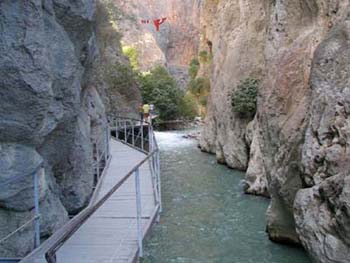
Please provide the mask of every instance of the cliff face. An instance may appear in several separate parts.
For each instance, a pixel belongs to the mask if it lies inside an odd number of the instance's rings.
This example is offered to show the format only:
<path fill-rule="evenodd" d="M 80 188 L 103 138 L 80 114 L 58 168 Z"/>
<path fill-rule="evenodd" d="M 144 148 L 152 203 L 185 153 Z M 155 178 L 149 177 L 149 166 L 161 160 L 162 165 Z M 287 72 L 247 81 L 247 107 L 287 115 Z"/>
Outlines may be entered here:
<path fill-rule="evenodd" d="M 96 8 L 94 0 L 79 0 L 75 1 L 61 0 L 5 0 L 0 2 L 0 164 L 1 172 L 0 181 L 24 175 L 29 175 L 14 184 L 3 186 L 0 191 L 0 238 L 4 237 L 31 218 L 33 214 L 33 180 L 31 175 L 39 165 L 43 164 L 39 177 L 39 190 L 41 221 L 41 236 L 45 237 L 51 234 L 68 220 L 68 213 L 76 213 L 88 203 L 93 188 L 93 169 L 92 165 L 93 155 L 92 140 L 98 136 L 102 126 L 106 124 L 106 112 L 103 102 L 103 87 L 97 87 L 97 80 L 95 70 L 100 58 L 95 29 L 95 12 Z M 0 246 L 1 256 L 21 257 L 33 248 L 33 225 L 29 226 Z M 109 92 L 105 86 L 104 93 Z"/>
<path fill-rule="evenodd" d="M 166 66 L 171 74 L 175 77 L 181 87 L 185 87 L 188 80 L 188 67 L 189 63 L 193 57 L 197 56 L 198 51 L 201 4 L 202 0 L 185 0 L 181 1 L 175 0 L 165 0 L 161 1 L 151 0 L 114 0 L 115 5 L 120 6 L 121 10 L 120 20 L 118 26 L 123 33 L 123 42 L 128 46 L 132 46 L 137 49 L 139 66 L 141 71 L 147 71 L 158 64 Z M 157 32 L 152 20 L 164 17 L 168 18 L 160 27 L 160 31 Z M 142 24 L 140 20 L 150 20 L 150 24 Z"/>
<path fill-rule="evenodd" d="M 246 1 L 243 3 L 237 0 L 235 1 L 208 1 L 205 5 L 205 12 L 202 17 L 202 24 L 206 34 L 202 41 L 211 41 L 213 45 L 212 51 L 213 61 L 212 59 L 211 91 L 208 108 L 208 115 L 206 121 L 207 126 L 204 128 L 200 144 L 203 150 L 215 153 L 219 161 L 237 169 L 244 170 L 247 168 L 249 159 L 249 146 L 245 140 L 246 130 L 249 120 L 242 119 L 237 115 L 233 114 L 231 103 L 231 94 L 241 79 L 252 76 L 262 79 L 265 65 L 264 54 L 267 17 L 264 1 Z"/>
<path fill-rule="evenodd" d="M 119 19 L 118 15 L 121 11 L 120 7 L 116 5 L 110 6 L 110 0 L 98 0 L 96 10 L 96 39 L 98 51 L 98 55 L 93 66 L 93 81 L 97 87 L 98 91 L 105 106 L 107 114 L 110 117 L 121 115 L 134 117 L 138 115 L 138 107 L 141 100 L 141 95 L 137 84 L 131 69 L 130 63 L 127 57 L 123 56 L 121 44 L 122 33 L 118 27 Z"/>
<path fill-rule="evenodd" d="M 344 21 L 336 24 L 318 47 L 315 53 L 311 73 L 311 83 L 312 93 L 310 98 L 309 113 L 305 142 L 302 147 L 302 177 L 305 188 L 297 192 L 297 196 L 294 202 L 294 213 L 296 221 L 297 232 L 302 242 L 314 258 L 320 258 L 319 262 L 349 262 L 350 256 L 350 212 L 350 196 L 349 187 L 350 180 L 349 173 L 350 169 L 349 162 L 349 119 L 350 95 L 349 91 L 350 77 L 349 57 L 350 21 Z"/>
<path fill-rule="evenodd" d="M 268 189 L 272 201 L 267 213 L 268 231 L 271 239 L 282 242 L 301 243 L 305 247 L 316 262 L 349 262 L 350 245 L 348 231 L 349 220 L 348 165 L 347 145 L 349 141 L 347 130 L 349 71 L 348 67 L 349 59 L 349 27 L 346 19 L 350 10 L 349 1 L 302 0 L 294 1 L 235 1 L 218 1 L 209 10 L 211 14 L 203 25 L 213 42 L 212 89 L 207 120 L 200 143 L 203 150 L 216 153 L 218 160 L 238 169 L 248 169 L 247 178 L 247 192 L 264 195 Z M 261 79 L 262 83 L 259 90 L 257 115 L 252 125 L 236 117 L 231 108 L 230 97 L 239 80 L 244 79 L 247 75 Z"/>

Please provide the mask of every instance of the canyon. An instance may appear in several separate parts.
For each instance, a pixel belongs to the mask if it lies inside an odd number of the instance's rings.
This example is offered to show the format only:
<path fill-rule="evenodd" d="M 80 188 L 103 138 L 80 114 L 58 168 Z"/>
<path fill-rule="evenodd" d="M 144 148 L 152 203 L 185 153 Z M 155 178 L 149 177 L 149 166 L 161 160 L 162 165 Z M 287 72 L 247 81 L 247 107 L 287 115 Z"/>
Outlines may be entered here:
<path fill-rule="evenodd" d="M 94 146 L 108 120 L 119 114 L 136 114 L 141 98 L 137 83 L 132 80 L 127 89 L 118 89 L 111 69 L 131 71 L 129 60 L 122 54 L 122 45 L 137 49 L 138 66 L 141 71 L 147 71 L 158 64 L 166 67 L 184 90 L 189 80 L 188 64 L 201 50 L 210 53 L 210 62 L 201 66 L 198 75 L 210 78 L 210 90 L 206 116 L 199 143 L 201 150 L 216 155 L 217 161 L 234 169 L 245 171 L 245 193 L 271 198 L 266 216 L 268 237 L 275 242 L 303 246 L 315 263 L 350 263 L 350 168 L 349 164 L 350 60 L 350 0 L 168 0 L 164 1 L 144 0 L 78 0 L 74 1 L 64 0 L 5 0 L 0 2 L 0 153 L 1 180 L 32 173 L 40 166 L 39 192 L 41 213 L 45 216 L 42 221 L 41 235 L 43 239 L 49 236 L 88 204 L 93 189 L 94 177 L 93 170 Z M 33 183 L 29 177 L 0 193 L 0 236 L 5 236 L 8 232 L 27 221 L 33 210 Z M 231 98 L 239 83 L 248 77 L 259 80 L 256 115 L 252 118 L 244 118 L 233 111 Z M 26 230 L 17 238 L 0 246 L 1 256 L 21 257 L 33 249 L 32 230 Z M 140 20 L 152 20 L 163 17 L 168 18 L 158 32 L 152 23 L 143 25 Z"/>
<path fill-rule="evenodd" d="M 269 197 L 271 202 L 267 212 L 267 232 L 272 241 L 303 246 L 315 262 L 349 262 L 350 245 L 348 232 L 350 202 L 348 188 L 348 145 L 350 141 L 347 135 L 349 99 L 348 95 L 349 71 L 346 63 L 348 59 L 349 35 L 348 21 L 350 2 L 337 0 L 287 1 L 278 0 L 254 1 L 233 0 L 227 1 L 214 0 L 200 1 L 118 1 L 125 11 L 136 20 L 131 27 L 129 22 L 121 25 L 127 44 L 142 47 L 140 55 L 141 69 L 148 70 L 148 65 L 161 64 L 167 66 L 170 73 L 174 67 L 187 69 L 188 62 L 202 50 L 210 54 L 210 63 L 201 66 L 198 76 L 209 77 L 211 88 L 207 108 L 207 114 L 199 144 L 202 151 L 215 154 L 218 162 L 235 169 L 246 171 L 245 193 Z M 244 118 L 233 112 L 231 98 L 238 84 L 246 78 L 254 78 L 260 81 L 257 102 L 257 111 L 254 119 Z M 152 19 L 158 17 L 170 16 L 169 20 L 158 33 L 152 25 L 146 26 L 138 22 L 143 19 Z M 182 83 L 188 82 L 188 77 L 180 77 Z"/>
<path fill-rule="evenodd" d="M 157 65 L 165 66 L 171 75 L 175 78 L 182 89 L 185 89 L 189 79 L 188 72 L 188 66 L 192 58 L 196 57 L 198 53 L 200 33 L 199 30 L 200 24 L 201 0 L 186 0 L 182 1 L 174 0 L 159 1 L 149 0 L 135 0 L 131 1 L 125 0 L 116 0 L 111 2 L 120 9 L 120 18 L 118 22 L 118 28 L 123 34 L 122 41 L 124 45 L 135 48 L 137 52 L 138 62 L 140 71 L 148 71 Z M 166 18 L 165 23 L 162 24 L 158 32 L 152 20 Z M 143 20 L 149 20 L 147 24 L 142 23 Z"/>

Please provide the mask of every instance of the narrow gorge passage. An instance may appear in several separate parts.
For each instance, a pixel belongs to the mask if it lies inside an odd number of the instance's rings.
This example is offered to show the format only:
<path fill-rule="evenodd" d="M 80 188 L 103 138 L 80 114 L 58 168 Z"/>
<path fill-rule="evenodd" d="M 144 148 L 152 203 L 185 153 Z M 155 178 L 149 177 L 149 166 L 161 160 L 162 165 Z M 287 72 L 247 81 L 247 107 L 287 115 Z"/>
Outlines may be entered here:
<path fill-rule="evenodd" d="M 119 140 L 152 156 L 151 172 L 156 199 L 154 213 L 146 216 L 152 226 L 156 214 L 161 211 L 160 176 L 164 181 L 164 212 L 147 242 L 146 258 L 143 254 L 143 240 L 141 202 L 137 196 L 137 209 L 127 205 L 116 213 L 133 210 L 136 223 L 130 227 L 137 234 L 132 251 L 147 262 L 162 263 L 262 262 L 283 263 L 350 263 L 350 0 L 0 0 L 0 263 L 15 262 L 33 263 L 25 259 L 39 251 L 39 259 L 48 254 L 50 260 L 34 263 L 65 263 L 54 259 L 55 252 L 83 222 L 95 214 L 97 207 L 91 207 L 91 198 L 95 195 L 105 170 L 123 168 L 123 158 L 116 158 L 115 166 L 110 165 L 110 130 Z M 155 130 L 178 129 L 178 132 L 158 133 L 162 151 L 162 161 L 160 165 L 158 145 L 153 140 L 153 125 Z M 108 263 L 135 262 L 135 256 L 115 253 L 119 259 Z M 186 128 L 195 129 L 197 142 L 182 137 Z M 97 242 L 106 243 L 108 233 Z M 89 258 L 91 263 L 108 261 Z M 117 223 L 112 226 L 124 230 L 123 225 Z M 108 187 L 118 186 L 113 180 Z M 288 244 L 296 247 L 278 245 Z"/>
<path fill-rule="evenodd" d="M 179 263 L 256 263 L 306 263 L 310 262 L 305 252 L 301 249 L 276 244 L 269 241 L 265 232 L 266 223 L 265 214 L 270 200 L 260 197 L 250 196 L 243 193 L 242 179 L 244 178 L 244 173 L 231 169 L 217 163 L 215 157 L 201 152 L 197 147 L 196 141 L 182 138 L 184 132 L 157 132 L 157 137 L 161 150 L 161 162 L 163 203 L 164 209 L 160 223 L 155 226 L 150 237 L 146 242 L 146 258 L 143 262 L 152 263 L 174 262 Z"/>

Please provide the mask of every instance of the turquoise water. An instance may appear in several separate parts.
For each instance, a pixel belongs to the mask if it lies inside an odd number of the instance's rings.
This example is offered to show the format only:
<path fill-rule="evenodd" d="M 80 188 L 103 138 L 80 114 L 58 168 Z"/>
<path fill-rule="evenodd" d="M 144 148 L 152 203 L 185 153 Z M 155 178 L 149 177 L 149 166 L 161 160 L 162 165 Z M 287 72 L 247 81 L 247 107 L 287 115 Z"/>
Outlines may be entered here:
<path fill-rule="evenodd" d="M 157 136 L 162 151 L 161 158 L 163 212 L 160 223 L 154 227 L 150 236 L 145 243 L 145 262 L 162 263 L 172 262 L 179 263 L 292 263 L 311 263 L 304 251 L 300 249 L 280 245 L 270 242 L 265 232 L 265 212 L 268 206 L 269 200 L 264 198 L 245 195 L 242 190 L 242 181 L 244 174 L 216 163 L 214 156 L 200 152 L 196 146 L 195 141 L 182 138 L 182 133 L 159 132 Z"/>

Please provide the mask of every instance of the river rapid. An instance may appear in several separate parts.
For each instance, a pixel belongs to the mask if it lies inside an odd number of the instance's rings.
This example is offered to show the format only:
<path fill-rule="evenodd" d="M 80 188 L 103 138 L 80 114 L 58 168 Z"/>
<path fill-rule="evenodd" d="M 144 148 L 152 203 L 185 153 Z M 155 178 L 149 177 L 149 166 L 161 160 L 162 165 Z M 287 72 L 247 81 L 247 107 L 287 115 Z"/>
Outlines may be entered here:
<path fill-rule="evenodd" d="M 163 212 L 160 223 L 154 226 L 151 234 L 145 243 L 145 258 L 142 262 L 163 263 L 173 262 L 178 263 L 311 263 L 303 249 L 274 244 L 269 240 L 265 231 L 265 213 L 269 203 L 268 199 L 260 197 L 245 195 L 243 191 L 243 183 L 244 173 L 230 169 L 222 165 L 217 164 L 214 156 L 201 152 L 197 147 L 197 141 L 183 138 L 184 132 L 158 132 L 156 136 L 161 150 L 161 164 Z"/>

